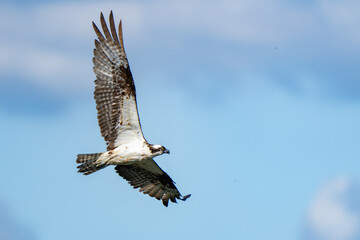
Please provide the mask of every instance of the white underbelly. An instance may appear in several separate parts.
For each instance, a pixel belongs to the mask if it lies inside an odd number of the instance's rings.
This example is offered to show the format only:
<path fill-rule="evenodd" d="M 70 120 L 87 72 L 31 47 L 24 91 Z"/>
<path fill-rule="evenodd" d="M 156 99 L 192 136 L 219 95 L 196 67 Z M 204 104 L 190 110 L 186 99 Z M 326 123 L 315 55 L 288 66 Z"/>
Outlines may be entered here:
<path fill-rule="evenodd" d="M 111 165 L 126 164 L 130 164 L 134 162 L 141 161 L 145 159 L 149 158 L 149 154 L 147 150 L 143 145 L 139 146 L 129 145 L 130 146 L 124 145 L 126 146 L 121 146 L 113 150 L 108 152 L 108 159 L 107 164 Z"/>
<path fill-rule="evenodd" d="M 144 155 L 134 154 L 131 154 L 127 155 L 115 155 L 111 156 L 108 162 L 108 164 L 112 165 L 125 164 L 132 164 L 130 163 L 141 161 L 147 158 L 148 157 Z"/>

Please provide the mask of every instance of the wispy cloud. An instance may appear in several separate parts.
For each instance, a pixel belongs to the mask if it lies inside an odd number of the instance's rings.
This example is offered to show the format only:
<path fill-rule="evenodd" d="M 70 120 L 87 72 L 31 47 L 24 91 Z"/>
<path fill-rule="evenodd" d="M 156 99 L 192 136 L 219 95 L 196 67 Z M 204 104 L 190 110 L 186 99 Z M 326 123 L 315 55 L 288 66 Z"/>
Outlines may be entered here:
<path fill-rule="evenodd" d="M 360 39 L 360 31 L 356 30 L 356 26 L 359 26 L 360 22 L 360 16 L 357 11 L 360 7 L 360 1 L 348 0 L 341 1 L 333 0 L 319 0 L 318 4 L 325 18 L 330 26 L 335 29 L 340 38 L 348 38 L 348 41 L 357 46 Z M 359 49 L 355 49 L 353 50 L 359 52 Z"/>
<path fill-rule="evenodd" d="M 360 189 L 357 187 L 346 178 L 339 178 L 327 183 L 317 194 L 308 212 L 307 221 L 306 239 L 323 240 L 354 240 L 360 238 L 360 213 L 359 208 L 354 208 L 353 202 L 357 205 L 360 199 L 359 197 Z"/>
<path fill-rule="evenodd" d="M 130 62 L 135 65 L 139 76 L 160 75 L 177 82 L 183 81 L 184 77 L 201 76 L 209 80 L 208 84 L 216 85 L 218 81 L 210 76 L 223 75 L 222 81 L 228 82 L 247 81 L 259 77 L 277 82 L 284 86 L 300 87 L 296 91 L 334 95 L 358 97 L 360 92 L 359 78 L 360 72 L 356 63 L 360 61 L 359 33 L 357 27 L 360 20 L 356 10 L 360 6 L 356 0 L 336 1 L 319 0 L 305 4 L 275 0 L 265 2 L 260 0 L 246 1 L 227 0 L 223 1 L 173 1 L 158 0 L 149 2 L 132 1 L 99 3 L 95 2 L 71 2 L 37 3 L 23 7 L 6 3 L 0 3 L 0 29 L 4 34 L 0 38 L 0 85 L 12 78 L 20 78 L 30 84 L 41 85 L 48 91 L 61 95 L 77 95 L 82 92 L 88 92 L 92 85 L 91 61 L 94 35 L 91 28 L 90 20 L 98 21 L 99 12 L 108 13 L 112 8 L 118 21 L 120 17 L 124 20 L 125 44 L 128 50 Z M 190 81 L 196 83 L 197 78 Z"/>
<path fill-rule="evenodd" d="M 30 240 L 35 239 L 33 235 L 29 230 L 25 228 L 20 224 L 9 214 L 4 205 L 1 201 L 0 203 L 0 239 L 5 240 Z"/>

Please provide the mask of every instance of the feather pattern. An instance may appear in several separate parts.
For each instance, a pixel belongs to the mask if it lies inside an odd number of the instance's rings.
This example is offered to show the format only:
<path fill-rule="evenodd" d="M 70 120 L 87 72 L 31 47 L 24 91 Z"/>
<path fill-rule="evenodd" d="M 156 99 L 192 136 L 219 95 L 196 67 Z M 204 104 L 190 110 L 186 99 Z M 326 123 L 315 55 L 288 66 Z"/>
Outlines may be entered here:
<path fill-rule="evenodd" d="M 117 37 L 112 11 L 109 18 L 110 26 L 110 32 L 106 24 L 103 14 L 101 12 L 100 20 L 104 36 L 93 22 L 93 28 L 98 38 L 95 42 L 94 56 L 93 61 L 94 66 L 93 70 L 96 76 L 94 97 L 96 101 L 98 114 L 98 120 L 101 133 L 108 145 L 107 149 L 111 150 L 123 143 L 131 141 L 134 138 L 141 141 L 146 142 L 143 136 L 139 119 L 136 100 L 136 90 L 123 45 L 121 21 L 119 27 L 119 37 Z"/>
<path fill-rule="evenodd" d="M 153 159 L 149 159 L 129 165 L 117 165 L 115 168 L 118 174 L 128 181 L 134 188 L 140 188 L 141 192 L 162 201 L 165 206 L 169 206 L 168 205 L 169 200 L 176 203 L 176 199 L 185 201 L 191 195 L 182 196 L 176 187 L 172 179 L 157 165 Z"/>

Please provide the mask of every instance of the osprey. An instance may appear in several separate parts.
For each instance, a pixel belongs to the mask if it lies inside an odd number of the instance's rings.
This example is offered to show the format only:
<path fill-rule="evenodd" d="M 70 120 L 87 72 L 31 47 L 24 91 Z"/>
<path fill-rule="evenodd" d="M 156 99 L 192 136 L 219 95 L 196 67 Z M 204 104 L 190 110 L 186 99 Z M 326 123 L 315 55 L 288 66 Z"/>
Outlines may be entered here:
<path fill-rule="evenodd" d="M 119 35 L 117 35 L 114 23 L 112 10 L 109 17 L 110 27 L 110 32 L 106 24 L 103 14 L 99 15 L 104 36 L 97 27 L 94 22 L 92 22 L 94 30 L 98 38 L 95 43 L 93 62 L 94 65 L 93 70 L 96 76 L 94 97 L 96 101 L 97 115 L 101 133 L 107 144 L 107 151 L 102 153 L 84 154 L 77 155 L 78 171 L 86 175 L 90 174 L 111 165 L 115 165 L 115 169 L 118 174 L 125 179 L 135 188 L 139 188 L 140 191 L 162 201 L 165 206 L 168 206 L 169 199 L 176 204 L 176 199 L 185 200 L 191 195 L 182 196 L 175 186 L 173 181 L 155 162 L 152 158 L 167 153 L 171 153 L 164 146 L 149 144 L 144 137 L 142 132 L 137 109 L 135 86 L 124 49 L 121 20 L 118 29 Z"/>

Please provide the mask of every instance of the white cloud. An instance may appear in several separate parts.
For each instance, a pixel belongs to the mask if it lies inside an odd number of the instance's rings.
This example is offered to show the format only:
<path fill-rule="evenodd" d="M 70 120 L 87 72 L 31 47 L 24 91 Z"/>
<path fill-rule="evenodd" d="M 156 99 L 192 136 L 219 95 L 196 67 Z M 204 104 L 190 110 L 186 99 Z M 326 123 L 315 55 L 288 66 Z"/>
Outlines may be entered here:
<path fill-rule="evenodd" d="M 124 20 L 125 44 L 135 53 L 147 50 L 154 58 L 168 51 L 167 46 L 176 53 L 177 70 L 187 67 L 178 65 L 187 61 L 191 57 L 187 54 L 193 50 L 195 56 L 197 49 L 183 51 L 184 47 L 196 48 L 197 46 L 183 45 L 201 36 L 215 45 L 211 47 L 214 52 L 204 51 L 198 53 L 200 63 L 204 62 L 205 67 L 216 66 L 227 67 L 239 72 L 250 71 L 255 67 L 261 76 L 261 66 L 268 66 L 271 59 L 264 57 L 260 58 L 242 51 L 221 49 L 230 44 L 237 46 L 250 46 L 260 51 L 262 55 L 270 53 L 264 51 L 280 45 L 287 52 L 282 64 L 288 64 L 290 56 L 305 52 L 305 58 L 319 57 L 319 53 L 313 49 L 328 44 L 332 46 L 332 52 L 340 52 L 352 46 L 358 46 L 359 38 L 357 27 L 360 20 L 356 11 L 358 4 L 356 0 L 337 1 L 333 0 L 320 0 L 315 3 L 309 3 L 302 5 L 285 3 L 281 0 L 263 1 L 259 0 L 245 1 L 229 0 L 219 1 L 191 0 L 177 1 L 158 0 L 149 2 L 137 2 L 133 1 L 96 3 L 78 2 L 35 3 L 23 8 L 4 3 L 0 3 L 0 29 L 4 34 L 0 38 L 0 74 L 15 75 L 54 91 L 67 92 L 77 91 L 92 84 L 93 75 L 91 71 L 91 52 L 94 36 L 90 23 L 91 19 L 98 23 L 99 12 L 103 11 L 106 15 L 113 8 L 117 21 L 120 17 Z M 148 63 L 150 69 L 158 69 L 156 60 Z M 163 66 L 158 70 L 166 71 L 167 67 Z M 311 72 L 302 73 L 312 76 Z M 295 43 L 301 43 L 300 47 Z"/>
<path fill-rule="evenodd" d="M 343 1 L 335 0 L 320 0 L 319 3 L 320 8 L 326 19 L 331 26 L 337 30 L 336 32 L 340 35 L 347 38 L 354 44 L 358 43 L 360 40 L 360 31 L 356 30 L 356 26 L 360 26 L 360 15 L 358 10 L 360 9 L 360 2 L 352 0 L 341 0 Z"/>
<path fill-rule="evenodd" d="M 32 82 L 36 85 L 55 91 L 66 91 L 70 90 L 64 88 L 71 86 L 73 90 L 77 90 L 82 87 L 80 83 L 82 83 L 81 78 L 89 75 L 88 72 L 91 71 L 91 67 L 85 64 L 89 62 L 84 61 L 78 56 L 65 53 L 61 53 L 56 50 L 47 50 L 37 46 L 31 46 L 27 47 L 9 44 L 0 46 L 1 57 L 0 58 L 0 72 L 7 74 L 15 73 L 18 76 Z M 7 81 L 7 79 L 3 77 L 2 81 Z M 73 80 L 77 79 L 81 80 L 77 82 Z"/>
<path fill-rule="evenodd" d="M 95 77 L 92 73 L 92 52 L 94 35 L 92 35 L 91 19 L 97 19 L 99 15 L 99 9 L 109 8 L 109 6 L 97 4 L 87 5 L 83 3 L 53 3 L 55 4 L 38 5 L 28 8 L 20 9 L 6 5 L 0 8 L 0 27 L 2 32 L 5 33 L 0 39 L 0 74 L 7 76 L 15 76 L 51 91 L 59 93 L 78 93 L 78 91 L 92 85 L 92 81 Z M 131 5 L 127 4 L 121 4 L 121 8 L 124 13 L 122 16 L 126 16 L 130 19 L 136 18 L 136 4 Z M 137 22 L 135 19 L 129 27 L 131 33 L 137 32 Z M 0 78 L 0 83 L 8 81 L 6 77 Z"/>
<path fill-rule="evenodd" d="M 360 238 L 360 212 L 356 212 L 353 210 L 349 200 L 358 196 L 359 189 L 350 187 L 353 185 L 347 178 L 339 178 L 326 184 L 317 194 L 308 212 L 307 219 L 307 228 L 308 234 L 312 239 L 321 240 L 354 240 Z"/>

